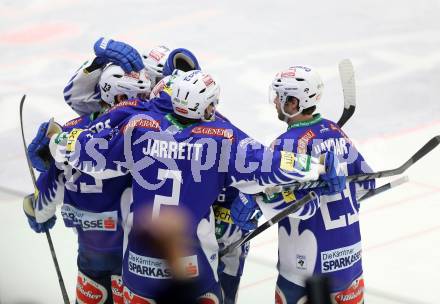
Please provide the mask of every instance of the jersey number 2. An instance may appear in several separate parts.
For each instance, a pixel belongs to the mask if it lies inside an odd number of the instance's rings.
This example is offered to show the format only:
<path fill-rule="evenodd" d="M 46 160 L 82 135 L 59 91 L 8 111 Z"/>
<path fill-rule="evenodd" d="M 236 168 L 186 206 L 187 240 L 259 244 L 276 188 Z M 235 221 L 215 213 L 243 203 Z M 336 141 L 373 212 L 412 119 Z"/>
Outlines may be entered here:
<path fill-rule="evenodd" d="M 182 180 L 182 176 L 181 171 L 175 170 L 166 170 L 160 168 L 158 171 L 158 179 L 161 180 L 172 179 L 173 183 L 171 196 L 155 195 L 153 204 L 153 208 L 152 215 L 153 219 L 158 217 L 159 215 L 161 205 L 172 205 L 176 206 L 179 204 L 180 196 L 180 192 Z"/>

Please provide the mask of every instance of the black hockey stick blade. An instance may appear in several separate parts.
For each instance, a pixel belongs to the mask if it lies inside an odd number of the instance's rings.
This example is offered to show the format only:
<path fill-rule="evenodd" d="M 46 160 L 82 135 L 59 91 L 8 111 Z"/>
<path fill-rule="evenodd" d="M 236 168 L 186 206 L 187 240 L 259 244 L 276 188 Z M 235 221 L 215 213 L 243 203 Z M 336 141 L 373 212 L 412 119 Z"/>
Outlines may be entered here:
<path fill-rule="evenodd" d="M 355 182 L 368 180 L 385 177 L 388 177 L 402 174 L 410 167 L 415 163 L 426 155 L 439 145 L 440 141 L 440 134 L 431 139 L 410 158 L 404 164 L 397 168 L 393 169 L 370 173 L 363 173 L 355 175 L 347 176 L 347 182 Z M 282 186 L 291 190 L 307 189 L 319 187 L 325 187 L 327 182 L 318 180 L 316 181 L 305 182 L 303 183 L 295 182 L 291 184 L 283 185 Z"/>
<path fill-rule="evenodd" d="M 409 180 L 408 176 L 404 176 L 381 186 L 377 188 L 373 189 L 370 190 L 359 199 L 358 202 L 360 202 L 375 196 L 378 194 L 385 192 L 391 189 L 401 185 L 404 183 L 408 182 Z"/>
<path fill-rule="evenodd" d="M 69 304 L 70 303 L 61 272 L 58 262 L 53 244 L 50 233 L 48 229 L 46 229 L 45 232 L 49 246 L 52 258 L 56 271 L 58 279 L 62 294 L 63 300 L 65 304 Z M 27 95 L 23 95 L 20 102 L 20 122 L 22 138 L 24 149 L 29 170 L 35 190 L 37 191 L 36 179 L 30 159 L 27 148 L 27 146 L 24 134 L 23 119 L 23 107 L 26 96 Z"/>
<path fill-rule="evenodd" d="M 339 72 L 341 84 L 343 90 L 344 106 L 343 112 L 340 118 L 337 123 L 339 127 L 343 127 L 347 121 L 351 118 L 355 111 L 356 105 L 356 89 L 354 68 L 350 59 L 343 59 L 339 64 Z"/>
<path fill-rule="evenodd" d="M 339 127 L 343 127 L 347 121 L 351 118 L 355 111 L 355 108 L 356 106 L 351 105 L 347 108 L 344 107 L 344 108 L 343 112 L 340 118 L 337 123 L 337 124 Z"/>
<path fill-rule="evenodd" d="M 299 210 L 301 207 L 317 197 L 316 193 L 311 190 L 308 194 L 288 207 L 284 209 L 269 220 L 255 229 L 255 230 L 249 233 L 239 240 L 233 243 L 227 247 L 220 251 L 220 257 L 221 257 L 231 252 L 235 249 L 239 247 L 243 244 L 249 241 L 270 227 L 277 223 L 284 218 L 290 214 Z"/>

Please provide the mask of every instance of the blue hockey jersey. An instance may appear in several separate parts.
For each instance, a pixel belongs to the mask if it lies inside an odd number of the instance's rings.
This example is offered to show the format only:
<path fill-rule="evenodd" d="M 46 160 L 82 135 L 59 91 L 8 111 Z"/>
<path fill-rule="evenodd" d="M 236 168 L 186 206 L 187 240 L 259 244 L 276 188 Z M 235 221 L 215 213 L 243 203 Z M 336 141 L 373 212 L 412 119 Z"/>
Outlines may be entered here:
<path fill-rule="evenodd" d="M 183 257 L 182 261 L 188 269 L 188 275 L 199 278 L 202 283 L 200 289 L 200 295 L 217 281 L 218 246 L 215 238 L 214 227 L 214 217 L 211 206 L 223 188 L 233 186 L 248 192 L 256 193 L 266 186 L 300 180 L 316 179 L 320 173 L 314 168 L 303 168 L 294 163 L 295 158 L 288 152 L 272 151 L 261 145 L 227 121 L 223 120 L 196 123 L 191 125 L 183 126 L 170 114 L 164 114 L 149 111 L 131 117 L 113 129 L 105 129 L 95 134 L 87 130 L 76 130 L 60 136 L 58 143 L 63 148 L 68 162 L 74 167 L 93 176 L 108 178 L 123 175 L 129 170 L 133 178 L 133 193 L 132 218 L 134 228 L 144 221 L 159 217 L 162 209 L 171 208 L 178 208 L 186 211 L 191 220 L 190 235 L 195 241 L 190 255 Z M 140 239 L 131 233 L 128 237 L 128 245 L 124 256 L 123 271 L 124 284 L 135 293 L 145 297 L 154 298 L 167 286 L 171 274 L 164 259 Z M 103 115 L 100 119 L 117 115 L 119 110 L 114 109 Z M 149 218 L 145 218 L 145 212 L 139 212 L 147 207 L 151 210 Z M 96 144 L 94 153 L 90 153 L 85 146 Z M 106 140 L 98 148 L 98 142 Z"/>
<path fill-rule="evenodd" d="M 129 207 L 132 200 L 130 175 L 122 175 L 111 179 L 101 180 L 88 175 L 66 164 L 53 162 L 47 172 L 41 174 L 37 181 L 39 193 L 36 203 L 37 221 L 44 222 L 54 214 L 56 204 L 63 203 L 61 207 L 61 213 L 66 227 L 75 228 L 77 232 L 79 249 L 105 253 L 110 252 L 122 254 L 123 240 L 123 227 L 124 217 L 122 211 Z M 66 123 L 63 127 L 63 131 L 68 132 L 73 130 L 86 129 L 93 133 L 109 128 L 111 121 L 107 119 L 99 120 L 94 118 L 100 113 L 94 113 L 76 118 Z M 122 116 L 116 116 L 112 118 L 115 123 Z M 129 213 L 125 210 L 125 215 Z"/>
<path fill-rule="evenodd" d="M 359 224 L 359 204 L 356 196 L 365 189 L 374 188 L 375 184 L 372 182 L 350 183 L 343 192 L 332 195 L 320 195 L 320 207 L 312 212 L 304 212 L 301 216 L 284 218 L 279 224 L 279 261 L 278 266 L 280 275 L 286 279 L 299 285 L 304 286 L 305 279 L 312 274 L 322 273 L 330 276 L 332 280 L 332 292 L 342 290 L 348 287 L 354 279 L 362 275 L 361 248 L 361 238 Z M 283 149 L 302 154 L 307 153 L 316 157 L 328 151 L 332 151 L 337 156 L 346 175 L 350 175 L 371 172 L 370 168 L 346 134 L 334 123 L 316 114 L 312 120 L 291 125 L 286 132 L 277 138 L 273 145 L 275 149 Z M 299 195 L 303 195 L 303 191 L 296 193 L 285 191 L 272 198 L 269 204 L 274 204 L 278 209 L 288 205 Z"/>

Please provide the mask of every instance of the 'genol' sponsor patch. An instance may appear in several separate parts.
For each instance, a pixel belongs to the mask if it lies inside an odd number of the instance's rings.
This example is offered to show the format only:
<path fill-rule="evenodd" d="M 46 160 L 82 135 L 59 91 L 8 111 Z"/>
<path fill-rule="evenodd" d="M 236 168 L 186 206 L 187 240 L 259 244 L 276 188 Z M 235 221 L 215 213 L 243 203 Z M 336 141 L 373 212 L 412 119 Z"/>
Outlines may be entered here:
<path fill-rule="evenodd" d="M 321 267 L 322 273 L 327 273 L 342 270 L 350 267 L 361 260 L 361 243 L 359 242 L 350 246 L 338 248 L 333 250 L 321 252 Z"/>
<path fill-rule="evenodd" d="M 199 127 L 194 127 L 191 131 L 192 134 L 198 134 L 214 136 L 223 137 L 228 139 L 232 139 L 233 137 L 233 133 L 231 129 L 219 128 L 205 127 L 201 127 L 197 126 Z"/>

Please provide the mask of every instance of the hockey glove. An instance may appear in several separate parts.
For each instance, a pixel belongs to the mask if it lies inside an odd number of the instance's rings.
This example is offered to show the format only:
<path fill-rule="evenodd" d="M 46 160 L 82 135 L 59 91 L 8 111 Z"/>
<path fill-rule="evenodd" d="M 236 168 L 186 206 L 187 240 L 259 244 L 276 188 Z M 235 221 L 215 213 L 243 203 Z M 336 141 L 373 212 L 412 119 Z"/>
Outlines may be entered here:
<path fill-rule="evenodd" d="M 28 147 L 28 152 L 29 156 L 32 166 L 40 172 L 45 172 L 49 167 L 53 159 L 50 152 L 49 145 L 50 139 L 49 134 L 60 133 L 62 130 L 60 125 L 59 125 L 51 119 L 49 122 L 42 123 L 38 129 L 37 134 Z"/>
<path fill-rule="evenodd" d="M 261 215 L 261 212 L 255 200 L 252 195 L 246 194 L 240 192 L 236 199 L 232 202 L 231 209 L 231 215 L 233 222 L 243 230 L 249 231 L 257 228 L 258 224 L 258 219 Z"/>
<path fill-rule="evenodd" d="M 184 48 L 179 48 L 172 51 L 169 55 L 163 69 L 163 75 L 168 76 L 172 74 L 174 70 L 178 69 L 179 70 L 186 72 L 193 70 L 199 70 L 201 69 L 199 65 L 198 61 L 194 54 L 188 50 Z"/>
<path fill-rule="evenodd" d="M 116 41 L 102 37 L 96 41 L 94 45 L 94 50 L 97 57 L 97 63 L 105 65 L 107 63 L 112 62 L 118 65 L 127 73 L 134 71 L 138 72 L 139 71 L 144 68 L 144 64 L 140 55 L 136 49 L 129 45 L 123 42 Z"/>
<path fill-rule="evenodd" d="M 29 194 L 31 195 L 26 196 L 23 201 L 23 209 L 26 216 L 28 220 L 29 225 L 31 229 L 38 233 L 41 233 L 46 231 L 52 228 L 55 224 L 56 220 L 56 216 L 54 215 L 45 222 L 43 223 L 38 223 L 35 217 L 34 204 L 34 194 Z"/>
<path fill-rule="evenodd" d="M 49 148 L 49 142 L 50 138 L 46 137 L 47 129 L 49 124 L 50 123 L 46 122 L 41 124 L 38 130 L 37 134 L 28 147 L 28 151 L 29 157 L 33 167 L 40 172 L 45 172 L 49 167 L 51 158 Z"/>
<path fill-rule="evenodd" d="M 320 176 L 321 179 L 327 182 L 327 187 L 322 188 L 322 194 L 329 195 L 341 192 L 346 188 L 346 177 L 340 168 L 339 162 L 336 156 L 331 152 L 327 152 L 325 155 L 325 159 L 324 164 L 326 172 Z"/>

